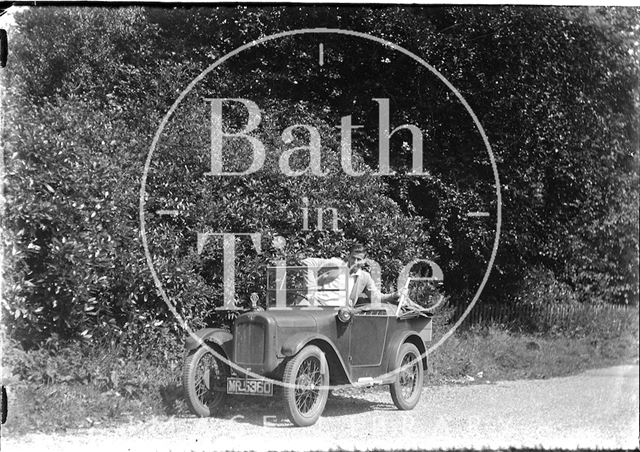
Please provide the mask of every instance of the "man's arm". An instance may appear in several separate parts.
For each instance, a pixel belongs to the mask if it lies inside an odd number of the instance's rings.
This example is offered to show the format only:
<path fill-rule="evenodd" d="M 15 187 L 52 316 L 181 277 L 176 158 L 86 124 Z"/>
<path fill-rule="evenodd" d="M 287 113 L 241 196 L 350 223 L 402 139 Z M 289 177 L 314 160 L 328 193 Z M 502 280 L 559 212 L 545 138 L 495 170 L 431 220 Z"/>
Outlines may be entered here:
<path fill-rule="evenodd" d="M 397 301 L 400 295 L 396 292 L 385 294 L 381 293 L 375 284 L 374 280 L 368 272 L 362 271 L 360 278 L 362 278 L 364 284 L 363 291 L 370 299 L 371 303 L 392 302 Z"/>

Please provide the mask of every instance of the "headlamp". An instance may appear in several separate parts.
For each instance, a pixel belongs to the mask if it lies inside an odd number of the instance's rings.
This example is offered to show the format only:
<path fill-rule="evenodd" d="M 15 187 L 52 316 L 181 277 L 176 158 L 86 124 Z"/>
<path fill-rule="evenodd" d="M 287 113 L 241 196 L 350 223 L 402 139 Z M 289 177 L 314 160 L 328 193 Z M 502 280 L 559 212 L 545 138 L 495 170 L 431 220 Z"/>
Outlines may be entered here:
<path fill-rule="evenodd" d="M 349 307 L 341 307 L 338 311 L 338 318 L 342 323 L 346 323 L 350 322 L 353 316 L 353 309 Z"/>

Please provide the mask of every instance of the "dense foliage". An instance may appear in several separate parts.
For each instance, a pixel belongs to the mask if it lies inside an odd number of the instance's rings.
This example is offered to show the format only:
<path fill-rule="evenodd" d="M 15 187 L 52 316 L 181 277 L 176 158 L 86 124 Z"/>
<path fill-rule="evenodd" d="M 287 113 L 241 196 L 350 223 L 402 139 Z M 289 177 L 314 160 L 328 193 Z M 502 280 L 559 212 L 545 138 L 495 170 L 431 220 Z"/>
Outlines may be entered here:
<path fill-rule="evenodd" d="M 309 27 L 329 27 L 360 31 L 397 43 L 425 59 L 453 83 L 471 104 L 492 143 L 502 184 L 502 234 L 496 264 L 482 298 L 499 303 L 551 303 L 543 291 L 534 301 L 527 294 L 543 287 L 577 302 L 638 303 L 638 18 L 637 8 L 523 8 L 517 7 L 323 8 L 283 7 L 234 7 L 171 9 L 30 8 L 17 14 L 8 66 L 4 73 L 6 124 L 2 139 L 5 165 L 3 317 L 12 334 L 28 346 L 62 338 L 116 338 L 123 332 L 153 327 L 180 332 L 157 292 L 147 268 L 139 234 L 138 208 L 140 181 L 152 138 L 164 114 L 187 84 L 215 59 L 245 43 L 279 31 Z M 280 258 L 339 255 L 354 241 L 364 242 L 383 269 L 383 286 L 392 288 L 400 267 L 416 256 L 429 257 L 442 264 L 446 277 L 445 291 L 454 299 L 468 299 L 478 286 L 490 255 L 495 225 L 468 219 L 465 214 L 480 207 L 495 213 L 492 173 L 480 137 L 464 109 L 433 76 L 410 60 L 374 44 L 327 36 L 325 72 L 311 70 L 316 54 L 290 55 L 304 48 L 317 48 L 316 40 L 280 40 L 247 52 L 246 65 L 227 65 L 188 95 L 167 126 L 149 173 L 146 211 L 148 238 L 157 271 L 181 314 L 198 326 L 214 320 L 213 308 L 222 304 L 222 248 L 214 241 L 199 254 L 194 243 L 197 231 L 261 232 L 263 253 L 256 253 L 248 240 L 237 241 L 237 291 L 240 298 L 264 288 L 264 267 Z M 207 178 L 207 109 L 202 97 L 231 94 L 254 99 L 265 112 L 258 136 L 269 145 L 264 169 L 247 177 Z M 399 138 L 390 144 L 395 176 L 377 177 L 377 131 L 367 126 L 354 142 L 354 165 L 366 174 L 350 178 L 340 172 L 339 136 L 334 132 L 339 117 L 352 114 L 355 123 L 369 125 L 377 120 L 374 97 L 392 98 L 393 124 L 424 123 L 426 177 L 415 178 L 406 172 L 411 153 Z M 277 168 L 277 157 L 292 146 L 307 144 L 308 136 L 295 133 L 293 144 L 280 141 L 281 130 L 293 123 L 313 124 L 323 135 L 323 167 L 331 173 L 326 177 L 286 177 Z M 304 196 L 312 207 L 339 207 L 341 231 L 302 231 L 300 220 Z M 237 150 L 230 165 L 246 165 L 248 154 Z M 287 238 L 283 251 L 269 245 L 276 234 Z M 155 210 L 177 207 L 178 217 L 157 216 Z M 231 113 L 231 123 L 242 121 L 241 113 Z"/>

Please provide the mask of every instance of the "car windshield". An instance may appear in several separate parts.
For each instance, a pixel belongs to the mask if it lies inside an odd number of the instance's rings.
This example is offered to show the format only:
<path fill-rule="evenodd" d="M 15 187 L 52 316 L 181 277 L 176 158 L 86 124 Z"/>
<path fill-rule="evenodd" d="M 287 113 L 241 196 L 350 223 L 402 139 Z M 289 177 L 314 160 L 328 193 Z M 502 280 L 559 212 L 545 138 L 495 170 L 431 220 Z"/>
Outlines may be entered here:
<path fill-rule="evenodd" d="M 318 267 L 306 266 L 283 266 L 267 268 L 267 308 L 315 307 L 326 306 L 344 306 L 347 302 L 347 289 L 349 272 L 346 266 L 332 264 Z"/>

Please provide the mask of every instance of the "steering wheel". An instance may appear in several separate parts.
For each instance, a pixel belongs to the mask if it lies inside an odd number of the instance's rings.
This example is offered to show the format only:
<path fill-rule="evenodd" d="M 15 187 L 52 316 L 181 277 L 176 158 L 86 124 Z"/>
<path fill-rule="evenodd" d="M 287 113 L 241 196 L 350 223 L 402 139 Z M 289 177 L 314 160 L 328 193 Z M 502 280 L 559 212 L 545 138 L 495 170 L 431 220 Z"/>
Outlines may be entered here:
<path fill-rule="evenodd" d="M 295 306 L 313 306 L 312 300 L 310 298 L 307 294 L 300 292 L 296 292 L 296 297 L 294 303 Z M 303 304 L 301 303 L 306 303 L 307 304 Z"/>

